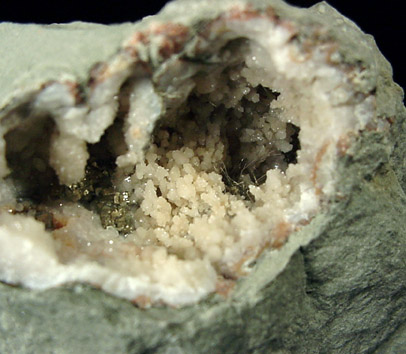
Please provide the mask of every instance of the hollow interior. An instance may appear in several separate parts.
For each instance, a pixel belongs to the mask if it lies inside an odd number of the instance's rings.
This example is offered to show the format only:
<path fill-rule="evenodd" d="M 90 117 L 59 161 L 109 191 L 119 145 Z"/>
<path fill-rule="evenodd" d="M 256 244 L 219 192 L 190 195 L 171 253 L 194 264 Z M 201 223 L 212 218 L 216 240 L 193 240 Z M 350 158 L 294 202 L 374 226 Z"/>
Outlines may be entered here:
<path fill-rule="evenodd" d="M 20 200 L 30 200 L 36 204 L 43 202 L 43 196 L 49 193 L 50 187 L 58 181 L 55 173 L 48 163 L 49 159 L 49 148 L 50 138 L 55 125 L 51 117 L 47 116 L 38 116 L 30 119 L 26 119 L 19 125 L 10 131 L 5 135 L 6 147 L 6 157 L 8 165 L 12 172 L 9 178 L 14 180 Z"/>
<path fill-rule="evenodd" d="M 60 184 L 48 161 L 52 150 L 51 135 L 60 133 L 50 117 L 29 117 L 25 123 L 11 130 L 6 136 L 6 157 L 11 172 L 10 177 L 18 188 L 18 203 L 13 213 L 29 214 L 44 223 L 54 243 L 55 250 L 62 264 L 89 261 L 133 277 L 146 276 L 150 283 L 186 284 L 190 287 L 212 289 L 214 279 L 219 276 L 232 280 L 245 272 L 240 269 L 259 255 L 265 247 L 282 245 L 288 233 L 284 212 L 300 199 L 300 189 L 285 177 L 289 166 L 297 164 L 300 147 L 300 126 L 284 118 L 280 108 L 273 108 L 273 102 L 279 100 L 281 95 L 271 87 L 258 84 L 261 74 L 246 66 L 244 51 L 234 45 L 225 47 L 217 56 L 218 64 L 203 63 L 193 78 L 194 88 L 183 103 L 163 116 L 157 121 L 141 162 L 132 167 L 117 168 L 116 159 L 126 153 L 125 132 L 128 128 L 127 117 L 131 104 L 139 104 L 131 101 L 134 81 L 127 80 L 120 90 L 118 114 L 115 120 L 97 144 L 87 144 L 88 157 L 84 179 L 69 185 Z M 160 270 L 165 260 L 169 275 Z"/>

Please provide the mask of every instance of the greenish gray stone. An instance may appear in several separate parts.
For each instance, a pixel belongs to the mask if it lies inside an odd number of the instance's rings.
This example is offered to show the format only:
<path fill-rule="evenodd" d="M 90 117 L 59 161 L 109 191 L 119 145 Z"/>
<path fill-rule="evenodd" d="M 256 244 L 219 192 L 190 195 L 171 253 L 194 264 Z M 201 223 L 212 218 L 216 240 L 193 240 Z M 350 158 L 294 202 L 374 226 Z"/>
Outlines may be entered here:
<path fill-rule="evenodd" d="M 2 74 L 0 78 L 0 109 L 4 109 L 7 104 L 11 104 L 11 100 L 20 94 L 27 94 L 40 88 L 43 83 L 52 80 L 69 79 L 84 83 L 88 78 L 90 68 L 99 62 L 105 60 L 116 52 L 124 39 L 134 32 L 134 24 L 127 24 L 108 26 L 90 23 L 74 22 L 67 26 L 62 24 L 45 25 L 2 23 L 0 27 L 0 45 L 2 52 L 8 54 L 0 56 L 0 68 L 2 68 Z"/>
<path fill-rule="evenodd" d="M 362 131 L 347 155 L 340 159 L 336 172 L 341 176 L 338 187 L 344 197 L 336 200 L 295 236 L 316 239 L 296 252 L 282 273 L 271 282 L 269 274 L 270 256 L 267 252 L 260 258 L 252 274 L 240 280 L 231 297 L 225 300 L 216 294 L 196 305 L 178 309 L 161 307 L 144 310 L 85 285 L 77 285 L 39 292 L 0 283 L 0 353 L 243 353 L 247 352 L 262 353 L 400 353 L 405 350 L 406 288 L 406 143 L 406 114 L 402 102 L 402 90 L 392 82 L 390 66 L 378 51 L 371 37 L 363 35 L 357 27 L 323 2 L 325 13 L 321 16 L 318 5 L 308 10 L 293 9 L 278 1 L 251 1 L 254 7 L 264 7 L 272 4 L 282 16 L 293 19 L 304 27 L 316 23 L 331 24 L 328 35 L 340 42 L 344 63 L 361 61 L 367 69 L 359 91 L 376 88 L 378 117 L 394 122 L 387 131 Z M 123 40 L 134 29 L 132 24 L 110 27 L 76 23 L 46 27 L 0 24 L 0 48 L 7 47 L 10 56 L 1 55 L 0 110 L 11 104 L 10 97 L 15 97 L 23 81 L 28 92 L 47 80 L 59 78 L 61 74 L 72 74 L 79 82 L 84 82 L 92 65 L 114 53 Z M 31 53 L 33 47 L 32 37 L 36 30 L 44 32 L 44 39 L 35 51 L 33 60 L 24 56 L 22 52 L 15 53 L 15 45 L 20 43 Z M 191 14 L 186 21 L 215 16 L 217 9 L 204 5 L 200 14 Z M 173 4 L 161 16 L 162 20 L 174 19 L 176 8 Z M 196 2 L 183 0 L 177 2 L 186 11 Z M 334 24 L 339 18 L 347 30 L 345 35 Z M 37 64 L 25 76 L 22 66 L 30 66 L 31 60 Z M 10 58 L 13 53 L 21 59 L 13 63 Z M 12 31 L 16 39 L 3 35 Z M 61 44 L 61 40 L 69 42 L 69 48 Z"/>

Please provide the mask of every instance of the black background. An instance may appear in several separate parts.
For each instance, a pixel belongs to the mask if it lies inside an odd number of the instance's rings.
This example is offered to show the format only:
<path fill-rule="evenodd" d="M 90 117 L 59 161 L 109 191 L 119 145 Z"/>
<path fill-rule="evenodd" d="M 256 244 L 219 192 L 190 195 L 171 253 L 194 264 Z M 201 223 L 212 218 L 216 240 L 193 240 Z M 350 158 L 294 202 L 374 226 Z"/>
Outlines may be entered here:
<path fill-rule="evenodd" d="M 55 0 L 51 2 L 31 1 L 27 4 L 10 0 L 0 0 L 0 21 L 10 21 L 24 23 L 62 23 L 80 20 L 107 24 L 138 20 L 145 16 L 157 13 L 167 1 L 163 0 L 135 0 L 131 2 L 116 0 L 99 0 L 97 6 L 85 1 L 61 1 Z M 370 0 L 328 0 L 330 4 L 343 14 L 351 19 L 359 25 L 363 31 L 374 36 L 379 47 L 385 56 L 393 65 L 395 82 L 406 88 L 406 77 L 404 67 L 405 57 L 404 52 L 406 33 L 406 27 L 405 20 L 402 15 L 403 11 L 402 6 L 403 1 L 389 0 L 376 1 Z M 286 0 L 292 5 L 308 7 L 318 2 L 317 0 Z"/>

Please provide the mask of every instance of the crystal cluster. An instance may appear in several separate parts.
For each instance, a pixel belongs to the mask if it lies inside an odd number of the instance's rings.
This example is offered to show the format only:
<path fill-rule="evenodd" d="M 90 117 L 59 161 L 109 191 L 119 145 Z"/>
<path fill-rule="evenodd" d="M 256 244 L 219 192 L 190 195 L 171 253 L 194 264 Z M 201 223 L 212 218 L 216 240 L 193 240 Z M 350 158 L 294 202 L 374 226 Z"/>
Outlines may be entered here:
<path fill-rule="evenodd" d="M 310 240 L 293 240 L 290 236 L 305 226 L 337 196 L 335 170 L 338 159 L 346 153 L 354 136 L 367 127 L 384 130 L 386 122 L 376 120 L 375 97 L 372 88 L 364 87 L 362 66 L 341 64 L 340 46 L 324 34 L 325 26 L 318 22 L 304 29 L 291 18 L 279 16 L 280 7 L 270 4 L 255 10 L 248 2 L 224 1 L 214 15 L 205 6 L 200 18 L 176 15 L 175 6 L 170 3 L 162 13 L 172 17 L 171 21 L 147 19 L 143 29 L 136 28 L 115 55 L 91 69 L 85 89 L 76 82 L 61 80 L 48 81 L 28 97 L 22 96 L 14 108 L 2 110 L 1 171 L 0 280 L 41 290 L 70 282 L 86 282 L 144 306 L 160 303 L 176 306 L 193 303 L 214 292 L 226 295 L 238 278 L 250 272 L 254 262 L 264 251 L 278 253 L 290 242 L 290 250 L 279 263 L 280 271 L 294 250 Z M 193 13 L 199 13 L 197 1 L 183 4 Z"/>

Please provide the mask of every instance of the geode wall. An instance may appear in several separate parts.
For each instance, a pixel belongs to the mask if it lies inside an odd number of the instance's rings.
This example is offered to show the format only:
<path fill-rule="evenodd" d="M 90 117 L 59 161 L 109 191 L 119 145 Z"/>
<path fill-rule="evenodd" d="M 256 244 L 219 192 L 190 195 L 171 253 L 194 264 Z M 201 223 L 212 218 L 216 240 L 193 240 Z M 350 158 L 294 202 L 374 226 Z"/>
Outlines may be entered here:
<path fill-rule="evenodd" d="M 373 40 L 324 2 L 309 9 L 297 9 L 278 1 L 202 2 L 184 0 L 171 3 L 158 15 L 136 24 L 105 26 L 79 23 L 45 26 L 1 24 L 0 46 L 10 48 L 0 61 L 3 73 L 0 80 L 1 155 L 0 263 L 3 351 L 50 351 L 57 346 L 65 352 L 141 352 L 145 350 L 191 352 L 285 351 L 294 352 L 322 351 L 365 352 L 400 347 L 405 313 L 404 152 L 405 115 L 401 89 L 391 81 L 391 67 L 378 51 Z"/>

